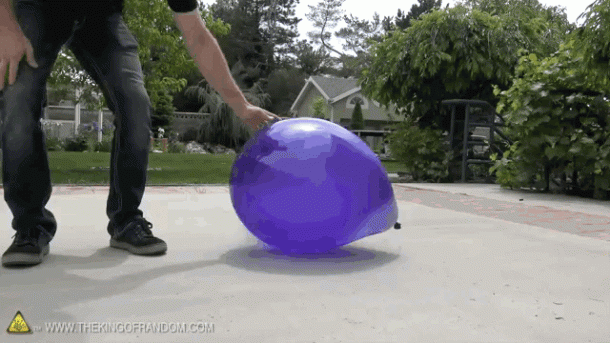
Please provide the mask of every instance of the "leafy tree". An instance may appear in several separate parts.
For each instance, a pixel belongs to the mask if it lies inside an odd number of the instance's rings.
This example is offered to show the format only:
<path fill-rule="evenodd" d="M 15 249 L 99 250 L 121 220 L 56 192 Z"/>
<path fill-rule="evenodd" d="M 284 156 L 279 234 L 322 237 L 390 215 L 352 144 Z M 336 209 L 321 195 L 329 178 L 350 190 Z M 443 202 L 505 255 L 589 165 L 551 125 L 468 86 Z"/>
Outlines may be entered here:
<path fill-rule="evenodd" d="M 218 92 L 215 91 L 205 80 L 201 80 L 198 85 L 189 87 L 186 91 L 186 95 L 194 98 L 204 105 L 198 111 L 202 113 L 209 113 L 210 115 L 201 125 L 197 141 L 201 143 L 205 142 L 215 144 L 220 144 L 234 149 L 239 150 L 251 136 L 252 132 L 251 128 L 235 115 L 233 111 L 224 101 Z M 231 71 L 232 75 L 243 92 L 247 100 L 252 104 L 256 106 L 263 107 L 269 102 L 269 96 L 263 90 L 260 82 L 256 82 L 250 87 L 246 87 L 244 79 L 247 74 L 247 68 L 240 64 L 236 64 Z"/>
<path fill-rule="evenodd" d="M 309 76 L 324 73 L 328 73 L 333 64 L 332 57 L 325 51 L 323 47 L 316 49 L 305 40 L 300 40 L 294 47 L 292 52 L 296 57 L 294 63 L 303 73 Z"/>
<path fill-rule="evenodd" d="M 610 29 L 608 15 L 610 7 L 605 1 L 592 4 L 585 15 L 587 19 L 583 27 L 572 33 L 566 43 L 562 45 L 558 52 L 548 57 L 540 58 L 535 54 L 524 53 L 517 68 L 516 79 L 507 91 L 495 90 L 501 99 L 497 111 L 506 115 L 509 134 L 515 142 L 502 156 L 491 156 L 497 161 L 491 170 L 497 173 L 498 181 L 502 186 L 511 188 L 530 187 L 548 191 L 552 184 L 557 184 L 562 191 L 602 199 L 610 199 L 610 106 L 607 101 L 610 90 L 610 84 L 607 79 L 610 69 L 608 62 L 603 60 L 605 43 L 603 37 Z"/>
<path fill-rule="evenodd" d="M 401 162 L 405 167 L 407 172 L 413 177 L 415 181 L 429 181 L 440 182 L 449 181 L 451 177 L 448 168 L 449 162 L 451 158 L 451 154 L 443 143 L 444 142 L 441 130 L 435 130 L 431 128 L 419 128 L 416 123 L 412 118 L 408 118 L 404 121 L 396 125 L 396 130 L 388 136 L 392 157 Z"/>
<path fill-rule="evenodd" d="M 262 78 L 266 77 L 279 65 L 283 64 L 284 57 L 291 48 L 296 37 L 298 37 L 297 25 L 300 20 L 295 15 L 295 7 L 298 0 L 221 0 L 211 6 L 213 13 L 224 21 L 231 25 L 231 34 L 218 40 L 231 66 L 239 61 L 248 67 L 258 67 L 262 72 Z M 258 80 L 253 80 L 249 87 Z"/>
<path fill-rule="evenodd" d="M 361 102 L 357 102 L 354 109 L 352 113 L 351 128 L 353 130 L 363 130 L 365 125 L 364 126 L 364 122 L 362 110 L 360 103 Z"/>
<path fill-rule="evenodd" d="M 305 84 L 306 75 L 297 68 L 284 68 L 280 69 L 276 69 L 269 77 L 267 81 L 267 89 L 271 103 L 269 110 L 274 113 L 280 116 L 289 116 L 289 111 L 292 104 L 299 94 Z"/>
<path fill-rule="evenodd" d="M 157 0 L 145 2 L 134 0 L 125 0 L 124 15 L 125 21 L 130 30 L 138 40 L 138 51 L 144 74 L 145 86 L 150 97 L 154 109 L 152 117 L 153 125 L 153 131 L 157 130 L 157 125 L 168 126 L 173 116 L 172 94 L 182 91 L 187 84 L 187 79 L 183 76 L 188 72 L 192 72 L 196 66 L 185 45 L 180 31 L 177 27 L 173 18 L 173 13 L 164 0 Z M 215 34 L 226 35 L 229 31 L 229 27 L 220 21 L 213 19 L 209 12 L 203 12 L 202 16 L 206 22 L 206 26 Z"/>
<path fill-rule="evenodd" d="M 518 48 L 511 39 L 511 35 L 503 29 L 501 19 L 476 10 L 470 11 L 461 6 L 446 10 L 433 12 L 415 21 L 406 31 L 396 32 L 390 37 L 373 48 L 374 61 L 370 69 L 365 70 L 361 79 L 363 93 L 385 105 L 396 104 L 404 115 L 413 116 L 420 125 L 442 127 L 447 125 L 439 115 L 441 100 L 453 98 L 476 98 L 488 100 L 493 97 L 492 84 L 508 85 L 512 75 L 512 69 L 515 62 L 513 56 Z"/>
<path fill-rule="evenodd" d="M 502 18 L 507 29 L 518 31 L 524 33 L 518 38 L 528 50 L 531 45 L 537 48 L 531 51 L 536 53 L 542 56 L 546 56 L 557 51 L 561 43 L 565 40 L 568 33 L 574 30 L 575 26 L 568 21 L 565 8 L 558 6 L 546 6 L 542 4 L 537 0 L 523 0 L 515 1 L 493 0 L 463 0 L 463 5 L 471 9 L 476 9 Z"/>
<path fill-rule="evenodd" d="M 435 9 L 440 9 L 442 4 L 442 0 L 418 0 L 418 4 L 413 5 L 408 13 L 402 11 L 398 8 L 397 14 L 393 21 L 387 19 L 384 23 L 384 28 L 387 34 L 388 33 L 396 29 L 403 30 L 407 28 L 411 25 L 411 21 L 417 19 L 422 15 L 430 12 Z"/>
<path fill-rule="evenodd" d="M 328 110 L 328 106 L 326 100 L 322 97 L 317 97 L 313 102 L 311 106 L 312 113 L 314 118 L 327 119 Z"/>
<path fill-rule="evenodd" d="M 170 127 L 173 121 L 174 117 L 174 108 L 172 102 L 173 98 L 167 91 L 159 96 L 157 103 L 151 116 L 151 119 L 153 128 L 163 128 L 167 133 L 166 137 L 170 135 Z"/>
<path fill-rule="evenodd" d="M 357 18 L 352 15 L 349 16 L 345 15 L 341 7 L 345 0 L 324 0 L 315 6 L 309 5 L 310 11 L 306 16 L 312 22 L 316 30 L 308 33 L 313 42 L 320 43 L 323 49 L 336 54 L 336 58 L 342 66 L 342 70 L 338 73 L 338 76 L 358 76 L 363 68 L 370 64 L 370 60 L 368 51 L 373 41 L 380 41 L 382 36 L 383 26 L 378 14 L 374 13 L 372 21 L 364 20 Z M 344 21 L 347 27 L 335 32 L 335 36 L 340 39 L 344 40 L 343 51 L 332 46 L 329 41 L 333 35 L 330 29 L 335 28 L 340 21 Z"/>
<path fill-rule="evenodd" d="M 344 12 L 341 7 L 345 0 L 323 0 L 317 4 L 317 6 L 308 5 L 310 12 L 306 14 L 307 19 L 313 22 L 313 26 L 320 31 L 313 31 L 308 33 L 309 37 L 315 42 L 320 42 L 324 48 L 337 54 L 342 57 L 344 54 L 331 46 L 329 42 L 333 35 L 328 30 L 334 28 L 341 19 Z"/>
<path fill-rule="evenodd" d="M 154 0 L 148 1 L 126 0 L 123 14 L 125 22 L 138 42 L 138 51 L 141 64 L 144 72 L 145 85 L 156 113 L 160 113 L 157 107 L 167 109 L 167 96 L 180 91 L 186 86 L 185 74 L 191 73 L 198 69 L 190 56 L 179 31 L 174 22 L 172 12 L 165 0 Z M 60 53 L 48 81 L 49 87 L 54 90 L 49 95 L 56 101 L 58 96 L 65 97 L 76 102 L 85 103 L 89 109 L 107 107 L 105 98 L 101 97 L 102 92 L 92 78 L 86 74 L 70 50 L 64 47 Z M 228 34 L 229 26 L 211 16 L 210 12 L 204 11 L 202 15 L 208 28 L 213 34 L 220 36 Z M 81 90 L 79 97 L 74 96 L 76 88 Z"/>
<path fill-rule="evenodd" d="M 454 98 L 486 100 L 494 105 L 498 102 L 493 92 L 493 85 L 498 85 L 502 88 L 508 88 L 519 58 L 518 52 L 524 48 L 544 56 L 549 49 L 540 46 L 539 42 L 543 40 L 545 32 L 537 30 L 532 31 L 526 27 L 518 29 L 506 24 L 512 19 L 459 5 L 452 8 L 432 12 L 422 16 L 417 20 L 411 21 L 411 26 L 403 31 L 398 31 L 372 48 L 373 62 L 372 66 L 364 71 L 361 78 L 363 93 L 385 105 L 395 104 L 405 116 L 413 116 L 421 127 L 433 126 L 448 130 L 449 124 L 448 116 L 440 116 L 442 100 Z M 538 23 L 539 27 L 544 27 L 544 23 Z"/>
<path fill-rule="evenodd" d="M 590 82 L 602 85 L 606 89 L 610 88 L 610 81 L 609 83 L 610 72 L 610 3 L 606 1 L 596 0 L 590 5 L 582 16 L 584 20 L 583 26 L 574 32 L 574 49 L 581 52 L 582 64 L 583 68 L 591 72 L 586 76 Z"/>

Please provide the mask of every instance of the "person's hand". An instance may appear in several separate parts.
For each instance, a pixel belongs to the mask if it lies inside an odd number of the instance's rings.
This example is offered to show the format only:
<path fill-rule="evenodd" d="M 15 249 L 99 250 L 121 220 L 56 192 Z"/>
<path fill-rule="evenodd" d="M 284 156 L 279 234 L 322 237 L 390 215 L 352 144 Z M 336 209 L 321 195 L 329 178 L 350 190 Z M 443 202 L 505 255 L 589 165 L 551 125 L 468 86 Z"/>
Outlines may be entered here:
<path fill-rule="evenodd" d="M 281 118 L 274 114 L 268 111 L 256 106 L 248 104 L 242 112 L 238 116 L 243 122 L 254 130 L 256 130 L 260 128 L 264 125 L 273 120 L 281 120 Z"/>
<path fill-rule="evenodd" d="M 9 28 L 3 24 L 0 27 L 0 91 L 4 88 L 7 71 L 8 71 L 8 85 L 12 85 L 16 80 L 19 63 L 25 53 L 28 63 L 35 68 L 39 68 L 34 57 L 34 51 L 32 45 L 19 28 Z"/>

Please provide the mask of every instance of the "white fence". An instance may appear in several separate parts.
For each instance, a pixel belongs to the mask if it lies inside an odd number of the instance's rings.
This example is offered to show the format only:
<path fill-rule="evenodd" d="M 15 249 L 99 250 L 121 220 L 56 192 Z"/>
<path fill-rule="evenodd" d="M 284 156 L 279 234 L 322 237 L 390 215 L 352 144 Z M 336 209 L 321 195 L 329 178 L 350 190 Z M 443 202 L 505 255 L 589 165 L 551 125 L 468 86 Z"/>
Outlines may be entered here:
<path fill-rule="evenodd" d="M 47 106 L 44 110 L 44 116 L 43 125 L 47 134 L 51 137 L 62 139 L 73 137 L 78 133 L 78 129 L 85 125 L 91 125 L 95 123 L 98 127 L 106 128 L 114 122 L 114 115 L 110 110 L 106 108 L 101 111 L 92 111 L 75 106 Z M 172 130 L 179 133 L 183 133 L 190 128 L 198 129 L 204 119 L 210 114 L 204 113 L 182 112 L 175 112 L 175 119 L 172 125 Z M 98 135 L 101 140 L 101 131 Z"/>

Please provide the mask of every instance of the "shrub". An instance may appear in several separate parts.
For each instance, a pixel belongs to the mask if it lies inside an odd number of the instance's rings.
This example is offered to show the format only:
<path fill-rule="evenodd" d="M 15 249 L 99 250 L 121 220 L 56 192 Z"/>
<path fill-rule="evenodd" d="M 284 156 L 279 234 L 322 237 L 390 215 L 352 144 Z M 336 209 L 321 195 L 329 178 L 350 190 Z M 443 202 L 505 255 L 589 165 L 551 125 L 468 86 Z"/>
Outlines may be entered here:
<path fill-rule="evenodd" d="M 196 141 L 198 137 L 198 129 L 191 127 L 190 127 L 182 134 L 180 136 L 179 141 L 187 143 L 192 141 Z"/>
<path fill-rule="evenodd" d="M 86 136 L 82 135 L 77 135 L 79 136 L 72 137 L 65 140 L 65 151 L 80 152 L 86 151 L 88 148 L 88 139 Z"/>
<path fill-rule="evenodd" d="M 93 146 L 94 146 L 94 151 L 97 152 L 111 152 L 112 146 L 112 137 L 108 136 L 104 136 L 101 142 L 95 142 Z"/>
<path fill-rule="evenodd" d="M 171 153 L 186 153 L 186 146 L 184 143 L 180 142 L 170 142 L 168 146 L 168 152 Z"/>
<path fill-rule="evenodd" d="M 431 180 L 435 182 L 442 182 L 447 181 L 449 176 L 448 167 L 453 153 L 447 149 L 444 143 L 445 140 L 441 130 L 435 130 L 430 128 L 420 129 L 412 119 L 408 119 L 398 125 L 397 130 L 388 136 L 392 153 L 392 157 L 401 162 L 406 166 L 407 172 L 413 176 L 414 180 L 418 181 Z"/>
<path fill-rule="evenodd" d="M 491 155 L 496 164 L 490 170 L 496 172 L 498 181 L 503 187 L 512 188 L 528 187 L 549 192 L 552 182 L 560 186 L 562 190 L 600 199 L 606 197 L 610 189 L 610 107 L 606 99 L 607 89 L 604 83 L 596 83 L 594 78 L 588 77 L 591 70 L 584 68 L 578 55 L 574 55 L 573 42 L 568 42 L 559 52 L 548 58 L 540 60 L 533 54 L 525 54 L 521 59 L 518 70 L 519 74 L 511 88 L 505 92 L 495 91 L 502 97 L 497 111 L 507 114 L 508 133 L 516 143 L 501 156 Z"/>
<path fill-rule="evenodd" d="M 322 119 L 327 119 L 328 109 L 328 105 L 326 101 L 323 97 L 317 97 L 313 102 L 311 106 L 312 117 Z"/>
<path fill-rule="evenodd" d="M 364 123 L 363 115 L 361 106 L 359 102 L 357 102 L 353 111 L 352 116 L 351 129 L 354 130 L 363 130 L 365 126 Z"/>
<path fill-rule="evenodd" d="M 62 140 L 56 137 L 48 136 L 46 136 L 46 146 L 48 151 L 61 151 L 63 148 Z"/>

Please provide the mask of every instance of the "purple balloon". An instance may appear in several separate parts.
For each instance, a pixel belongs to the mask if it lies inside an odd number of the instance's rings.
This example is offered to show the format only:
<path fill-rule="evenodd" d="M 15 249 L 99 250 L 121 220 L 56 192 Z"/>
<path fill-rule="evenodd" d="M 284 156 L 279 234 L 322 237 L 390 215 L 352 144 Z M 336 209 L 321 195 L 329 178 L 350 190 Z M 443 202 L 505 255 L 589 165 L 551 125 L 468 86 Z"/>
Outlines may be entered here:
<path fill-rule="evenodd" d="M 233 163 L 230 181 L 231 200 L 239 218 L 249 231 L 264 243 L 285 253 L 322 253 L 370 235 L 383 232 L 394 226 L 398 217 L 398 209 L 392 188 L 385 169 L 378 158 L 362 139 L 340 126 L 325 120 L 310 118 L 295 118 L 277 122 L 259 131 L 245 144 L 243 151 Z"/>

